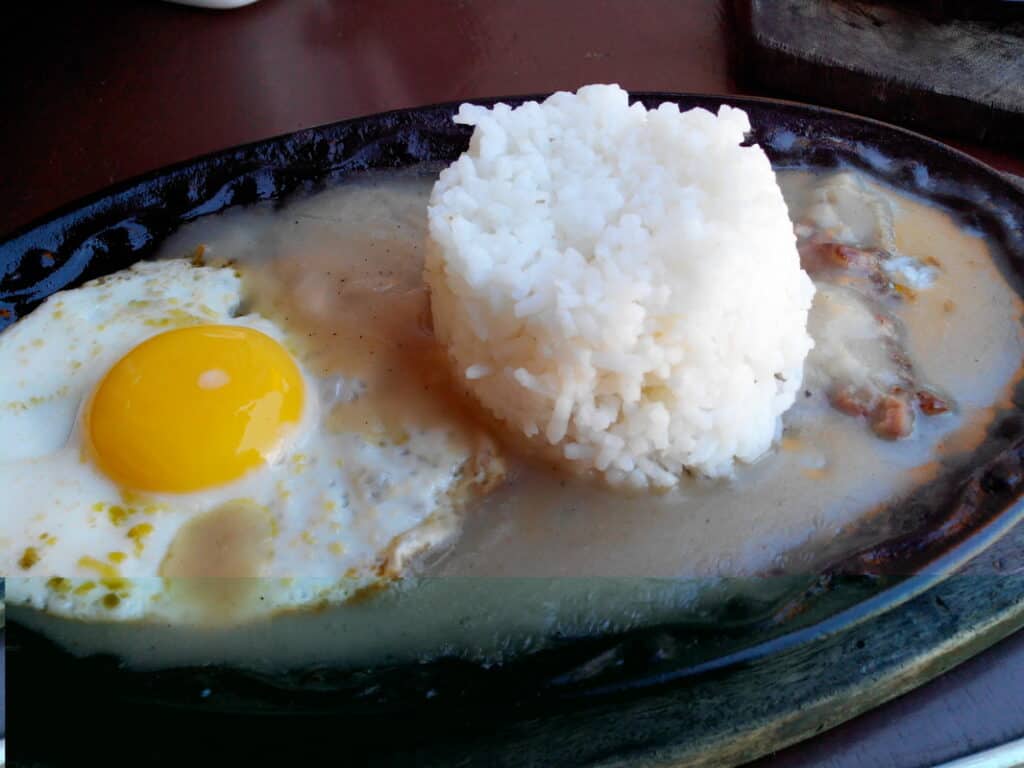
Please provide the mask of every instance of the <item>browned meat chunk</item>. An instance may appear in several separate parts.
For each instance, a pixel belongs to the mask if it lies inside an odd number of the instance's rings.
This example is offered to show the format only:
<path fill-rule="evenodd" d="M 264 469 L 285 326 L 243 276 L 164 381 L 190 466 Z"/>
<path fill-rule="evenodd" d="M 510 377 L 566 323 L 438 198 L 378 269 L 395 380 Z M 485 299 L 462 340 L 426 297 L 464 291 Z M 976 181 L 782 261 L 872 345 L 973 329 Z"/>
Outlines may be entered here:
<path fill-rule="evenodd" d="M 930 416 L 945 413 L 951 410 L 950 406 L 947 401 L 927 390 L 922 389 L 916 393 L 917 402 L 920 408 L 923 413 Z"/>
<path fill-rule="evenodd" d="M 946 400 L 921 384 L 903 345 L 899 322 L 884 309 L 877 298 L 870 298 L 854 288 L 821 280 L 809 320 L 816 345 L 808 359 L 808 382 L 827 391 L 830 404 L 837 410 L 854 418 L 863 418 L 877 436 L 889 440 L 904 438 L 912 434 L 917 413 L 932 417 L 952 409 Z"/>
<path fill-rule="evenodd" d="M 829 402 L 837 411 L 864 420 L 878 437 L 891 440 L 907 437 L 913 432 L 916 415 L 935 416 L 952 410 L 952 405 L 921 382 L 905 349 L 901 325 L 890 310 L 916 296 L 914 289 L 929 285 L 924 269 L 940 266 L 933 260 L 918 262 L 897 252 L 893 208 L 853 174 L 843 171 L 833 174 L 814 189 L 796 225 L 801 263 L 819 288 L 808 322 L 816 344 L 807 361 L 808 384 L 828 393 Z"/>
<path fill-rule="evenodd" d="M 884 394 L 864 388 L 855 388 L 848 385 L 838 385 L 829 392 L 830 403 L 839 411 L 852 417 L 866 417 L 873 432 L 883 439 L 894 440 L 909 436 L 913 430 L 915 416 L 912 399 L 907 393 L 898 387 Z"/>
<path fill-rule="evenodd" d="M 848 385 L 838 385 L 832 388 L 829 393 L 829 400 L 834 408 L 847 415 L 855 417 L 865 416 L 873 410 L 874 396 L 866 389 L 857 389 Z"/>
<path fill-rule="evenodd" d="M 892 282 L 882 267 L 882 263 L 889 255 L 880 249 L 865 249 L 812 237 L 802 241 L 799 245 L 802 267 L 816 280 L 822 280 L 839 285 L 845 285 L 862 291 L 869 295 L 887 296 L 906 296 Z"/>
<path fill-rule="evenodd" d="M 884 439 L 894 440 L 909 436 L 913 430 L 914 422 L 914 413 L 912 403 L 904 392 L 898 395 L 890 394 L 882 397 L 873 410 L 870 416 L 870 425 L 875 434 Z"/>

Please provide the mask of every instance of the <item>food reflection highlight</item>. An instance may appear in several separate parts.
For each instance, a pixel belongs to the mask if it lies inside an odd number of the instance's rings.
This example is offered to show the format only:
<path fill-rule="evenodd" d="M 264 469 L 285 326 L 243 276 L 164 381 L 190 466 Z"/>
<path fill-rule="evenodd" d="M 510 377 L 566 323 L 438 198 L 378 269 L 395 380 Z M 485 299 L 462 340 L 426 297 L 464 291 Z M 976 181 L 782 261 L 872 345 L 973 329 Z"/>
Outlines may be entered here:
<path fill-rule="evenodd" d="M 89 403 L 87 419 L 90 442 L 105 475 L 129 490 L 174 493 L 195 492 L 234 481 L 260 465 L 276 463 L 285 452 L 287 439 L 302 415 L 305 384 L 298 367 L 280 344 L 265 334 L 242 327 L 198 325 L 158 334 L 134 348 L 107 372 Z"/>

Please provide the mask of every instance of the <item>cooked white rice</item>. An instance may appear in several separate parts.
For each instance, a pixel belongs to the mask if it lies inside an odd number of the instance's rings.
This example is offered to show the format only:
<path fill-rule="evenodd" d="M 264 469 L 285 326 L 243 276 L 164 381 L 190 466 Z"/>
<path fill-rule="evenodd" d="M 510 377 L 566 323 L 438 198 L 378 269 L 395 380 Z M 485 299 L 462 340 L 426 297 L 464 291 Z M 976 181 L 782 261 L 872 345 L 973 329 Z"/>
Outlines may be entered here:
<path fill-rule="evenodd" d="M 730 475 L 735 461 L 753 462 L 770 448 L 801 385 L 804 359 L 813 344 L 805 327 L 815 288 L 800 265 L 788 211 L 766 155 L 758 146 L 740 147 L 750 126 L 745 112 L 723 105 L 716 116 L 701 108 L 682 113 L 670 102 L 648 112 L 617 86 L 593 85 L 514 108 L 461 105 L 455 122 L 475 126 L 469 150 L 440 175 L 429 205 L 431 246 L 426 269 L 436 330 L 472 393 L 497 417 L 583 469 L 595 468 L 613 482 L 672 487 L 686 468 L 710 476 Z"/>

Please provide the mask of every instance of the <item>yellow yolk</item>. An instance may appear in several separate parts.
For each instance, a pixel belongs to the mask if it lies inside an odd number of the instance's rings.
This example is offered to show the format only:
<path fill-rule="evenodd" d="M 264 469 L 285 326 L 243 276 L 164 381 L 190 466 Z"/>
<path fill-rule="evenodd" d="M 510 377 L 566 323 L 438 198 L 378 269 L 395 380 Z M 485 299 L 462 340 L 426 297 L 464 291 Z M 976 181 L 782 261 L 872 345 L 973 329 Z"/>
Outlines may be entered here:
<path fill-rule="evenodd" d="M 109 477 L 127 488 L 158 492 L 192 492 L 237 480 L 248 471 L 275 458 L 301 416 L 304 395 L 302 375 L 289 354 L 276 340 L 250 328 L 209 324 L 174 330 L 152 337 L 128 352 L 104 377 L 94 395 L 87 414 L 87 428 L 96 460 Z"/>

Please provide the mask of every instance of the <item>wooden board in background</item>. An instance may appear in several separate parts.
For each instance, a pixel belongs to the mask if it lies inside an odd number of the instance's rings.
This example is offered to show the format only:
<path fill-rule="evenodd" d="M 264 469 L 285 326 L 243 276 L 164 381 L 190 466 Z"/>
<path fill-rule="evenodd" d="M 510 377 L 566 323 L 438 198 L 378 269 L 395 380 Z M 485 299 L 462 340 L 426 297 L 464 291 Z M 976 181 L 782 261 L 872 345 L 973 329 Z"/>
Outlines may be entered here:
<path fill-rule="evenodd" d="M 800 101 L 825 105 L 877 118 L 929 134 L 970 140 L 993 146 L 1024 147 L 1024 19 L 1008 22 L 936 18 L 925 6 L 852 0 L 736 0 L 735 6 L 742 43 L 739 47 L 740 83 L 770 89 L 773 93 Z"/>

